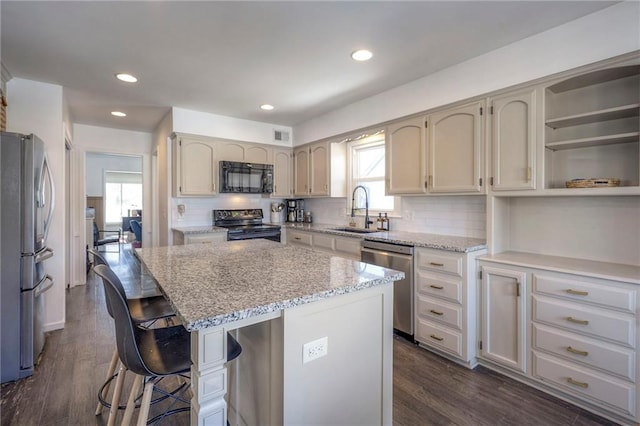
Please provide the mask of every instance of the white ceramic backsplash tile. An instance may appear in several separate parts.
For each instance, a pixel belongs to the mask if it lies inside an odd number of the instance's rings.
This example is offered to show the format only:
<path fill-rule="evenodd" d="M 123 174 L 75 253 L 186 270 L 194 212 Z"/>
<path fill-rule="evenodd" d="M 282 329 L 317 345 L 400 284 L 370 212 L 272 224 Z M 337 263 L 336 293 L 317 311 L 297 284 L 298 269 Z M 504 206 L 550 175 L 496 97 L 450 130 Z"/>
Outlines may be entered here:
<path fill-rule="evenodd" d="M 486 239 L 486 196 L 448 196 L 424 197 L 402 197 L 401 218 L 394 217 L 390 219 L 391 229 L 397 231 L 418 232 Z M 314 221 L 320 223 L 343 225 L 348 223 L 350 214 L 347 208 L 348 203 L 346 198 L 332 199 L 307 199 L 305 205 L 306 210 L 312 211 Z M 356 221 L 359 226 L 363 226 L 364 218 L 358 215 Z"/>
<path fill-rule="evenodd" d="M 171 226 L 176 227 L 199 226 L 208 226 L 212 224 L 212 210 L 217 209 L 254 209 L 261 208 L 265 217 L 265 221 L 269 222 L 270 208 L 272 202 L 284 202 L 280 199 L 264 198 L 260 195 L 236 194 L 222 194 L 215 197 L 207 198 L 171 198 Z M 185 205 L 185 211 L 181 216 L 178 211 L 178 205 Z"/>

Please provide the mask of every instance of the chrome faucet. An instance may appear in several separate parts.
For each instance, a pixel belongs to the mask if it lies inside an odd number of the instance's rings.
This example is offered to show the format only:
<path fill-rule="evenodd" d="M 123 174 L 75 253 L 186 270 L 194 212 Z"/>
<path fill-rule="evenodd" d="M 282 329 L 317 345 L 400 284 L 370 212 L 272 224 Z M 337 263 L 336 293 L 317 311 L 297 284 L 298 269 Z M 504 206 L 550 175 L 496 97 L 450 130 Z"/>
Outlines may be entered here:
<path fill-rule="evenodd" d="M 369 229 L 372 222 L 369 217 L 369 210 L 368 193 L 365 187 L 361 185 L 357 185 L 354 189 L 352 195 L 352 202 L 351 217 L 352 223 L 355 223 L 354 219 L 355 217 L 355 209 L 356 211 L 355 202 L 355 197 L 356 191 L 360 188 L 364 190 L 365 196 L 365 229 Z"/>

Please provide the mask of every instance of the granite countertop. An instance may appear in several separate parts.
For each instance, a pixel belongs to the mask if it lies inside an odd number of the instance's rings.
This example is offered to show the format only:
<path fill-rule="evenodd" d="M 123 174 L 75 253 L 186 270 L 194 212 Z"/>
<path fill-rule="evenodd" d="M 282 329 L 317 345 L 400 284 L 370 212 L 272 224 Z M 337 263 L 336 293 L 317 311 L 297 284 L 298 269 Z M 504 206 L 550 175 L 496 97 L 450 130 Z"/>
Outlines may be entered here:
<path fill-rule="evenodd" d="M 192 331 L 223 324 L 249 317 L 277 311 L 335 296 L 389 283 L 404 278 L 404 273 L 296 246 L 286 246 L 279 243 L 265 240 L 243 240 L 214 245 L 189 245 L 136 249 L 135 253 L 149 272 L 157 281 L 162 291 L 176 310 L 188 331 Z"/>
<path fill-rule="evenodd" d="M 470 252 L 487 249 L 487 245 L 484 239 L 471 238 L 465 237 L 423 233 L 398 231 L 385 231 L 363 234 L 359 234 L 335 230 L 339 225 L 309 223 L 283 223 L 282 226 L 287 228 L 313 232 L 333 234 L 372 241 L 385 242 L 420 247 L 437 249 L 456 252 Z"/>
<path fill-rule="evenodd" d="M 227 228 L 212 226 L 190 226 L 188 227 L 176 227 L 172 228 L 171 227 L 172 231 L 176 231 L 180 232 L 184 234 L 201 234 L 210 233 L 227 232 Z"/>

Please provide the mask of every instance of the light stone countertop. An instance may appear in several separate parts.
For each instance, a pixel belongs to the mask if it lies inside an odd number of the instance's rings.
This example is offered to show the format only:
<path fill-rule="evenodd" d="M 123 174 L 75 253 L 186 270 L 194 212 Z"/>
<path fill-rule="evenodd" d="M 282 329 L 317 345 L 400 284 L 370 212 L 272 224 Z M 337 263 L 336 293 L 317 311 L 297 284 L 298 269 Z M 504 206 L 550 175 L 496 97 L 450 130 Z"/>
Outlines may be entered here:
<path fill-rule="evenodd" d="M 210 233 L 227 232 L 227 228 L 212 226 L 190 226 L 188 227 L 178 227 L 170 228 L 174 231 L 180 232 L 184 234 L 201 234 Z"/>
<path fill-rule="evenodd" d="M 279 243 L 265 240 L 244 240 L 212 245 L 187 245 L 136 249 L 135 253 L 149 273 L 156 279 L 161 290 L 173 305 L 187 330 L 192 331 L 219 325 L 324 299 L 380 285 L 389 284 L 404 277 L 404 273 L 296 246 L 286 246 Z"/>
<path fill-rule="evenodd" d="M 337 228 L 341 225 L 319 224 L 313 223 L 309 224 L 303 223 L 282 223 L 281 226 L 290 229 L 297 229 L 305 231 L 324 233 L 345 236 L 373 241 L 392 243 L 417 247 L 421 247 L 437 249 L 456 252 L 471 252 L 486 249 L 487 245 L 484 239 L 471 238 L 465 237 L 423 233 L 398 231 L 384 231 L 372 233 L 361 234 L 339 231 L 331 228 Z"/>

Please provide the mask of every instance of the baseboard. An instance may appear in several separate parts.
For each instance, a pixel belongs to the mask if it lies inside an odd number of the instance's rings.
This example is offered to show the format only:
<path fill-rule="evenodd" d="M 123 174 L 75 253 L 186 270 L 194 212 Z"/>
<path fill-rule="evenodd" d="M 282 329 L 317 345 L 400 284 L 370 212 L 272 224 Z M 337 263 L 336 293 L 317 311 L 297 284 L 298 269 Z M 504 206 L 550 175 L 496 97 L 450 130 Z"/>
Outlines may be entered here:
<path fill-rule="evenodd" d="M 43 331 L 46 332 L 62 329 L 63 329 L 65 325 L 65 321 L 61 321 L 52 323 L 44 324 L 43 327 Z"/>

